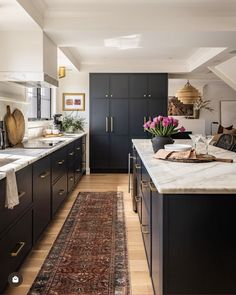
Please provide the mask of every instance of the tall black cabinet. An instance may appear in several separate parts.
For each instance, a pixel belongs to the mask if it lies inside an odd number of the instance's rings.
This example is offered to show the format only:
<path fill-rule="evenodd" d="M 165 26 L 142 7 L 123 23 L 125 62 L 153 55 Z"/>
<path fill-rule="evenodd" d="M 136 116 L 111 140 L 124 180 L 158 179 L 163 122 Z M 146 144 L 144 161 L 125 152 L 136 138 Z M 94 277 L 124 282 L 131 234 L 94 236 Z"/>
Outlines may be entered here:
<path fill-rule="evenodd" d="M 167 115 L 168 85 L 168 74 L 90 74 L 90 166 L 91 172 L 127 172 L 127 156 L 131 149 L 131 138 L 146 138 L 150 135 L 144 132 L 143 123 L 157 115 Z"/>

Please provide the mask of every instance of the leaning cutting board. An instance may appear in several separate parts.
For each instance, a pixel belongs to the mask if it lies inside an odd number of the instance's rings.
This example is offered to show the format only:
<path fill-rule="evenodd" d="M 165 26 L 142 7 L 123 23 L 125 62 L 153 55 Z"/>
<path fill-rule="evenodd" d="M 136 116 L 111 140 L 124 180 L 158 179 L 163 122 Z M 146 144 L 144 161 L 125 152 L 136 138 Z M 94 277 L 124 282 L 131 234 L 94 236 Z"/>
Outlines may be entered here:
<path fill-rule="evenodd" d="M 5 117 L 5 121 L 8 139 L 10 144 L 15 145 L 22 142 L 24 136 L 25 130 L 25 122 L 24 117 L 22 113 L 19 109 L 15 109 L 13 113 L 11 113 L 10 106 L 7 106 L 7 112 Z"/>

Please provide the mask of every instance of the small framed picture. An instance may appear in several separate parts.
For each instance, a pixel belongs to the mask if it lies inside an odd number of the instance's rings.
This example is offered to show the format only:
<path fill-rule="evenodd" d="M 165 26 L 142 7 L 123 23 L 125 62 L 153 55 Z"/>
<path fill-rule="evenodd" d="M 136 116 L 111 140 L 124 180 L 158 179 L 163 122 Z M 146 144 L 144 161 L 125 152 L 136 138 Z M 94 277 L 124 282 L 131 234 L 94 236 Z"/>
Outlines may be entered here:
<path fill-rule="evenodd" d="M 85 109 L 85 93 L 63 93 L 63 111 L 84 111 Z"/>

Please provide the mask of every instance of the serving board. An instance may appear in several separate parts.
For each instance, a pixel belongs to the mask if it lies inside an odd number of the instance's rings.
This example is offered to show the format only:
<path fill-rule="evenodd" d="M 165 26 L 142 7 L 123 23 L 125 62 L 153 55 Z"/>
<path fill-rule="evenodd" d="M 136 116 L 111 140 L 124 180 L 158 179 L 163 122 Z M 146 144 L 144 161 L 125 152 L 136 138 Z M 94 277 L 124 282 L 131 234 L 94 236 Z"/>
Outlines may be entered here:
<path fill-rule="evenodd" d="M 7 112 L 4 120 L 5 120 L 6 127 L 8 139 L 10 143 L 10 144 L 15 145 L 22 142 L 25 132 L 25 122 L 24 117 L 22 113 L 19 109 L 15 109 L 13 113 L 11 113 L 10 107 L 8 104 L 7 108 Z"/>
<path fill-rule="evenodd" d="M 173 162 L 188 163 L 203 163 L 216 161 L 218 162 L 233 163 L 233 159 L 228 159 L 216 158 L 215 156 L 203 154 L 199 154 L 196 159 L 179 159 L 169 158 L 165 159 L 165 160 Z"/>

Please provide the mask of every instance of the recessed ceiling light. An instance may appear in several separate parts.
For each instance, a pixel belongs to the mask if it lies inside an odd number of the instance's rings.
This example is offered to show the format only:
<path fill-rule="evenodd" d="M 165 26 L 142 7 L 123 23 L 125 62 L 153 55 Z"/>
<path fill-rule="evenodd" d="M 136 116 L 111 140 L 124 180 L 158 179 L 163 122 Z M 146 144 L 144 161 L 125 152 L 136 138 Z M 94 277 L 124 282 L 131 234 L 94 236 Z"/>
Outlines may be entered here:
<path fill-rule="evenodd" d="M 134 34 L 136 35 L 132 35 L 117 37 L 118 38 L 105 39 L 104 42 L 105 47 L 116 48 L 121 50 L 132 49 L 141 48 L 139 45 L 141 37 L 141 35 L 139 34 Z"/>

